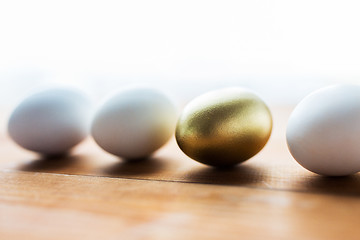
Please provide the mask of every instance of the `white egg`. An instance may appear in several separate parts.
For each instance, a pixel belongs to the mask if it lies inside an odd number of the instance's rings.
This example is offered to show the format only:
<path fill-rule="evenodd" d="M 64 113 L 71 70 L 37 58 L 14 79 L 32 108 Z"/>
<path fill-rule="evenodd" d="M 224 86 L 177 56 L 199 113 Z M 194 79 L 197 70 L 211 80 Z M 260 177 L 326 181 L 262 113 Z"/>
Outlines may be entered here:
<path fill-rule="evenodd" d="M 158 90 L 146 87 L 131 87 L 123 89 L 107 98 L 99 108 L 94 117 L 91 129 L 92 135 L 97 144 L 106 151 L 115 155 L 128 159 L 134 159 L 147 157 L 166 143 L 173 134 L 175 128 L 177 117 L 177 111 L 172 101 L 163 93 Z"/>
<path fill-rule="evenodd" d="M 10 117 L 8 123 L 8 132 L 11 138 L 19 145 L 26 149 L 46 155 L 54 155 L 66 153 L 72 148 L 79 143 L 88 135 L 91 115 L 91 104 L 89 98 L 79 90 L 68 88 L 52 88 L 34 93 L 26 98 L 15 108 Z"/>
<path fill-rule="evenodd" d="M 296 107 L 292 113 L 288 123 L 286 136 L 289 149 L 291 153 L 298 163 L 308 170 L 322 175 L 333 176 L 343 176 L 353 174 L 360 170 L 360 86 L 356 85 L 335 85 L 318 90 L 303 99 Z"/>

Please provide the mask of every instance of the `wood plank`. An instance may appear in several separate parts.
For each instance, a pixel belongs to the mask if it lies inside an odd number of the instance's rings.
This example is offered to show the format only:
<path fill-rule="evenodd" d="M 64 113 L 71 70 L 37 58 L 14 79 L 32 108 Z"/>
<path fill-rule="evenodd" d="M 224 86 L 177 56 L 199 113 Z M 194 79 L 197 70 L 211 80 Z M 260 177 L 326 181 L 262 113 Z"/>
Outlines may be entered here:
<path fill-rule="evenodd" d="M 209 185 L 156 181 L 132 180 L 116 178 L 67 175 L 56 174 L 3 171 L 0 175 L 0 233 L 1 239 L 63 239 L 223 239 L 328 239 L 358 239 L 360 232 L 358 221 L 360 213 L 360 201 L 355 197 L 305 193 L 287 192 L 230 186 Z"/>
<path fill-rule="evenodd" d="M 127 162 L 104 152 L 90 139 L 83 143 L 75 150 L 74 155 L 58 159 L 42 159 L 17 147 L 7 138 L 1 139 L 0 154 L 0 168 L 22 171 L 56 173 L 93 176 L 106 176 L 133 179 L 141 179 L 200 183 L 244 186 L 265 189 L 271 189 L 295 191 L 306 191 L 327 193 L 331 194 L 360 195 L 360 174 L 349 177 L 337 178 L 321 177 L 306 170 L 299 166 L 291 156 L 287 149 L 285 138 L 285 129 L 287 120 L 292 108 L 273 108 L 274 128 L 272 136 L 267 146 L 256 156 L 244 163 L 233 169 L 220 170 L 205 166 L 190 159 L 181 152 L 173 139 L 152 157 L 143 162 Z"/>
<path fill-rule="evenodd" d="M 274 113 L 275 126 L 270 142 L 262 152 L 247 162 L 233 169 L 219 170 L 204 166 L 186 157 L 177 147 L 174 139 L 152 157 L 143 162 L 127 162 L 105 153 L 97 147 L 91 139 L 80 145 L 72 155 L 56 159 L 39 159 L 36 155 L 22 150 L 16 146 L 3 134 L 0 138 L 0 239 L 120 239 L 243 239 L 359 239 L 360 230 L 357 226 L 360 212 L 360 183 L 359 174 L 345 178 L 324 178 L 311 173 L 301 168 L 291 157 L 287 150 L 284 137 L 287 118 L 291 109 L 277 109 Z"/>

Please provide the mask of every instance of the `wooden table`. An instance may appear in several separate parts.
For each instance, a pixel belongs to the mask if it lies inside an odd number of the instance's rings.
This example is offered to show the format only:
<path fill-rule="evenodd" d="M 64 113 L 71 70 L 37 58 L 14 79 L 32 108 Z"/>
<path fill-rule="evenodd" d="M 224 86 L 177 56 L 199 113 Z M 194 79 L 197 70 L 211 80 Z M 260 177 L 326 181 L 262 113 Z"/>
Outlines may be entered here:
<path fill-rule="evenodd" d="M 255 157 L 233 169 L 217 170 L 198 163 L 186 157 L 177 147 L 174 138 L 152 157 L 143 162 L 126 162 L 102 151 L 89 139 L 79 146 L 72 155 L 58 159 L 42 159 L 35 155 L 20 149 L 2 134 L 0 140 L 0 239 L 151 239 L 287 239 L 360 239 L 360 175 L 340 178 L 329 178 L 310 173 L 298 165 L 288 152 L 284 135 L 286 123 L 291 108 L 272 108 L 275 123 L 272 137 L 266 147 Z"/>

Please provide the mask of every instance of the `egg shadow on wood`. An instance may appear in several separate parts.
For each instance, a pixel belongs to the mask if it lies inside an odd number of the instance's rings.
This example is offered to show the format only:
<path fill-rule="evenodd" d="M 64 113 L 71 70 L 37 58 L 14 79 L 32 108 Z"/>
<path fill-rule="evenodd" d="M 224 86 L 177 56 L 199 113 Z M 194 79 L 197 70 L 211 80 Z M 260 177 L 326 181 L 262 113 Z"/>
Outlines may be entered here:
<path fill-rule="evenodd" d="M 81 156 L 75 156 L 68 154 L 63 154 L 65 155 L 49 156 L 43 156 L 37 159 L 28 161 L 19 165 L 16 169 L 18 170 L 30 172 L 51 172 L 55 173 L 60 172 L 65 169 L 69 169 L 76 165 L 79 165 L 80 160 L 82 159 Z"/>
<path fill-rule="evenodd" d="M 250 185 L 255 184 L 262 181 L 264 176 L 258 168 L 248 165 L 239 165 L 234 167 L 222 168 L 217 168 L 205 166 L 198 169 L 193 170 L 186 174 L 185 179 L 191 182 L 208 184 L 231 185 Z"/>
<path fill-rule="evenodd" d="M 308 191 L 313 192 L 329 194 L 341 195 L 358 196 L 360 197 L 360 177 L 359 173 L 354 175 L 347 176 L 341 177 L 331 177 L 316 175 L 311 177 L 300 181 L 300 185 L 304 186 Z"/>
<path fill-rule="evenodd" d="M 149 158 L 136 159 L 128 160 L 122 159 L 118 162 L 107 167 L 102 170 L 102 173 L 109 175 L 113 177 L 132 176 L 141 175 L 146 175 L 156 173 L 161 171 L 165 168 L 167 160 L 162 158 L 154 157 L 147 157 Z"/>

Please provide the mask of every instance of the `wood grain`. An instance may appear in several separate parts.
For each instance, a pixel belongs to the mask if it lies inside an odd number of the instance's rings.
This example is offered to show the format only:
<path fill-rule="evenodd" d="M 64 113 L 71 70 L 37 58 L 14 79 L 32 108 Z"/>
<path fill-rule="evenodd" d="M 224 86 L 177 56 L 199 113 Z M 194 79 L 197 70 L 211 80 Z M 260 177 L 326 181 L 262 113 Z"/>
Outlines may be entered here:
<path fill-rule="evenodd" d="M 270 142 L 262 152 L 242 165 L 232 169 L 214 169 L 200 164 L 183 155 L 173 139 L 152 157 L 143 161 L 135 162 L 126 162 L 103 152 L 89 139 L 75 150 L 74 154 L 56 159 L 42 159 L 33 154 L 20 149 L 5 137 L 0 139 L 0 239 L 198 239 L 359 239 L 360 230 L 357 226 L 360 214 L 360 180 L 358 175 L 342 178 L 327 178 L 318 176 L 307 171 L 299 166 L 287 151 L 284 135 L 287 118 L 291 109 L 285 108 L 273 109 L 275 126 Z"/>
<path fill-rule="evenodd" d="M 0 233 L 8 238 L 21 239 L 25 236 L 30 239 L 64 239 L 85 237 L 89 239 L 232 239 L 342 239 L 345 233 L 346 239 L 358 239 L 359 230 L 357 226 L 360 212 L 360 201 L 355 197 L 320 195 L 305 193 L 298 193 L 226 186 L 219 186 L 156 181 L 133 180 L 110 178 L 39 173 L 9 172 L 1 173 L 0 205 L 1 212 Z"/>

